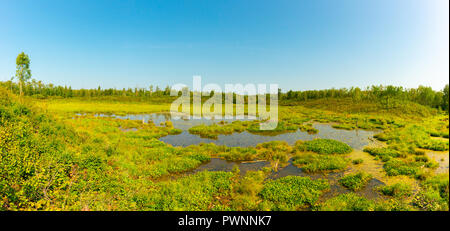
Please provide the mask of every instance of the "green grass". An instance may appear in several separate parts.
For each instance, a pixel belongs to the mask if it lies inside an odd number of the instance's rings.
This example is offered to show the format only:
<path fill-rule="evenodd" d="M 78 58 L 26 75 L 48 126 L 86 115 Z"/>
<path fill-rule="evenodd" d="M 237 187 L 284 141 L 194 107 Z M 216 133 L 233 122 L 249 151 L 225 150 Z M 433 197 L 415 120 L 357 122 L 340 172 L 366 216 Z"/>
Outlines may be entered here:
<path fill-rule="evenodd" d="M 372 175 L 369 174 L 364 172 L 357 172 L 359 173 L 349 174 L 343 177 L 339 180 L 339 183 L 345 187 L 353 191 L 356 191 L 361 189 L 366 186 L 367 183 L 372 179 Z"/>
<path fill-rule="evenodd" d="M 323 191 L 329 188 L 328 183 L 323 180 L 312 180 L 307 177 L 292 176 L 288 176 L 275 180 L 271 180 L 266 183 L 264 187 L 260 193 L 261 198 L 271 203 L 273 210 L 297 210 L 306 207 L 308 207 L 316 203 Z"/>
<path fill-rule="evenodd" d="M 314 139 L 316 140 L 301 142 L 297 142 L 296 146 L 298 150 L 303 151 L 310 151 L 321 154 L 346 154 L 351 153 L 353 149 L 348 145 L 339 141 L 330 139 Z"/>
<path fill-rule="evenodd" d="M 366 147 L 365 149 L 364 147 L 364 151 L 380 159 L 384 162 L 385 162 L 391 159 L 391 158 L 400 157 L 401 155 L 402 154 L 398 151 L 391 148 L 380 148 L 370 147 Z"/>
<path fill-rule="evenodd" d="M 149 195 L 141 195 L 141 197 L 135 197 L 134 200 L 138 202 L 138 207 L 143 210 L 170 211 L 178 210 L 186 211 L 225 210 L 229 206 L 226 204 L 227 198 L 231 197 L 232 189 L 232 181 L 233 173 L 229 172 L 209 172 L 205 171 L 192 175 L 188 176 L 172 181 L 168 181 L 157 183 Z"/>
<path fill-rule="evenodd" d="M 379 190 L 382 194 L 399 198 L 403 198 L 408 197 L 412 195 L 412 189 L 411 185 L 404 183 L 395 183 L 397 184 L 382 186 L 379 189 Z"/>
<path fill-rule="evenodd" d="M 418 172 L 419 174 L 420 167 L 422 164 L 417 162 L 413 162 L 406 160 L 393 159 L 388 161 L 384 164 L 384 168 L 388 176 L 406 175 L 411 176 L 415 176 Z"/>
<path fill-rule="evenodd" d="M 318 206 L 317 210 L 322 211 L 373 211 L 375 208 L 375 203 L 365 198 L 354 193 L 347 193 L 345 194 L 341 194 L 333 198 L 329 199 L 323 203 Z"/>
<path fill-rule="evenodd" d="M 294 157 L 293 164 L 301 168 L 306 172 L 314 172 L 333 171 L 342 170 L 347 167 L 349 161 L 343 157 L 336 155 L 322 155 L 311 153 L 306 153 L 304 154 L 299 154 Z"/>

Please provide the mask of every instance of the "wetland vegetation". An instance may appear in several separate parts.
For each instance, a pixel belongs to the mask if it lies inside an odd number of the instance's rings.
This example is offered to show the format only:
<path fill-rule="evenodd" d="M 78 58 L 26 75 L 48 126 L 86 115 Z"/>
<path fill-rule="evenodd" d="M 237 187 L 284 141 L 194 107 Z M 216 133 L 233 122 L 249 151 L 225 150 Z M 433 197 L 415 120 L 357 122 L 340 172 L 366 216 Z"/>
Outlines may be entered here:
<path fill-rule="evenodd" d="M 448 210 L 449 200 L 448 150 L 449 146 L 448 86 L 440 93 L 427 88 L 405 89 L 394 87 L 373 87 L 367 90 L 349 89 L 280 93 L 279 124 L 273 132 L 259 131 L 259 119 L 228 120 L 224 119 L 206 120 L 173 119 L 167 112 L 173 98 L 164 90 L 129 89 L 125 90 L 106 89 L 74 90 L 33 81 L 24 85 L 21 97 L 16 83 L 1 81 L 0 95 L 0 210 L 315 210 L 352 211 L 395 210 Z"/>

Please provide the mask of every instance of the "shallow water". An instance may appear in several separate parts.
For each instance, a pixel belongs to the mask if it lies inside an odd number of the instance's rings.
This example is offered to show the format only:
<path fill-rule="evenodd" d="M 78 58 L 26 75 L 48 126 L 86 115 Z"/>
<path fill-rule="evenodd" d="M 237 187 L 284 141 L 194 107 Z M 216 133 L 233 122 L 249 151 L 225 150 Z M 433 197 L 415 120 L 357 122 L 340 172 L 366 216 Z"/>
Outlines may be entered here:
<path fill-rule="evenodd" d="M 426 150 L 426 155 L 430 158 L 435 160 L 439 165 L 439 167 L 435 169 L 435 172 L 438 173 L 448 173 L 449 171 L 449 152 L 447 151 L 442 152 L 440 151 L 432 151 Z"/>
<path fill-rule="evenodd" d="M 288 165 L 270 173 L 267 179 L 276 179 L 287 176 L 296 176 L 309 177 L 314 180 L 319 179 L 324 179 L 328 181 L 331 189 L 325 192 L 321 199 L 325 199 L 333 197 L 343 193 L 347 193 L 351 191 L 339 184 L 338 181 L 346 172 L 334 172 L 325 174 L 321 173 L 307 173 L 301 170 L 303 169 L 294 166 L 290 160 Z M 203 171 L 225 171 L 230 172 L 235 166 L 239 167 L 240 175 L 244 175 L 249 171 L 258 171 L 265 167 L 272 167 L 268 161 L 244 162 L 232 162 L 217 158 L 211 158 L 210 162 L 204 164 L 194 170 L 186 172 L 188 175 Z M 385 184 L 381 181 L 373 177 L 364 188 L 355 192 L 357 194 L 362 195 L 370 199 L 374 199 L 382 197 L 377 191 L 377 188 Z"/>
<path fill-rule="evenodd" d="M 225 145 L 231 147 L 243 147 L 256 146 L 257 144 L 272 141 L 285 141 L 292 145 L 298 140 L 312 140 L 318 138 L 334 139 L 346 143 L 355 149 L 360 150 L 365 146 L 372 142 L 373 136 L 379 131 L 355 130 L 345 130 L 332 128 L 331 124 L 316 123 L 312 126 L 320 131 L 316 134 L 310 134 L 299 130 L 293 132 L 275 135 L 271 135 L 253 134 L 246 131 L 239 133 L 235 133 L 228 135 L 218 135 L 218 139 L 203 138 L 197 135 L 189 134 L 188 129 L 194 126 L 203 124 L 208 125 L 222 121 L 229 122 L 236 121 L 229 119 L 207 119 L 203 118 L 199 119 L 173 119 L 169 113 L 150 113 L 152 114 L 124 115 L 122 116 L 118 115 L 98 114 L 95 116 L 105 117 L 109 117 L 121 119 L 140 120 L 146 123 L 151 120 L 157 126 L 166 121 L 171 121 L 174 127 L 182 130 L 183 132 L 177 135 L 170 135 L 160 138 L 160 140 L 174 146 L 186 146 L 204 143 L 214 143 L 218 145 Z"/>

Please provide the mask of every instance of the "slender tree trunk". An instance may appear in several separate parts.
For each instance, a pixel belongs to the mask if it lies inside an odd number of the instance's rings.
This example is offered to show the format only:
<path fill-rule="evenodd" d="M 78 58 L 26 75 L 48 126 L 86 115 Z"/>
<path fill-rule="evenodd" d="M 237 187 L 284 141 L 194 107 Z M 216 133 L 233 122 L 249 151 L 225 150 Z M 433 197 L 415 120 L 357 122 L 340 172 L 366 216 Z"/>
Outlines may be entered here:
<path fill-rule="evenodd" d="M 19 82 L 20 95 L 21 97 L 23 93 L 22 90 L 22 81 L 19 81 Z"/>

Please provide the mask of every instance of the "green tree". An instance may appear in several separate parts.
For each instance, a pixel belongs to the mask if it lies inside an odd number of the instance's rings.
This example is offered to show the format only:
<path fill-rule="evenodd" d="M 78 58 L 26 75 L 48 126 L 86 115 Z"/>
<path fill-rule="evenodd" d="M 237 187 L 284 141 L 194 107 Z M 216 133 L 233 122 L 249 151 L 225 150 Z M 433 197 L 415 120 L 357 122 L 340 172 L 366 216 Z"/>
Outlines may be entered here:
<path fill-rule="evenodd" d="M 443 92 L 442 109 L 448 111 L 449 111 L 449 86 L 448 84 L 444 87 Z"/>
<path fill-rule="evenodd" d="M 24 83 L 28 81 L 31 78 L 30 61 L 29 57 L 23 52 L 17 56 L 16 61 L 17 68 L 16 73 L 16 79 L 17 77 L 19 84 L 20 94 L 22 97 L 23 93 L 22 90 Z"/>

